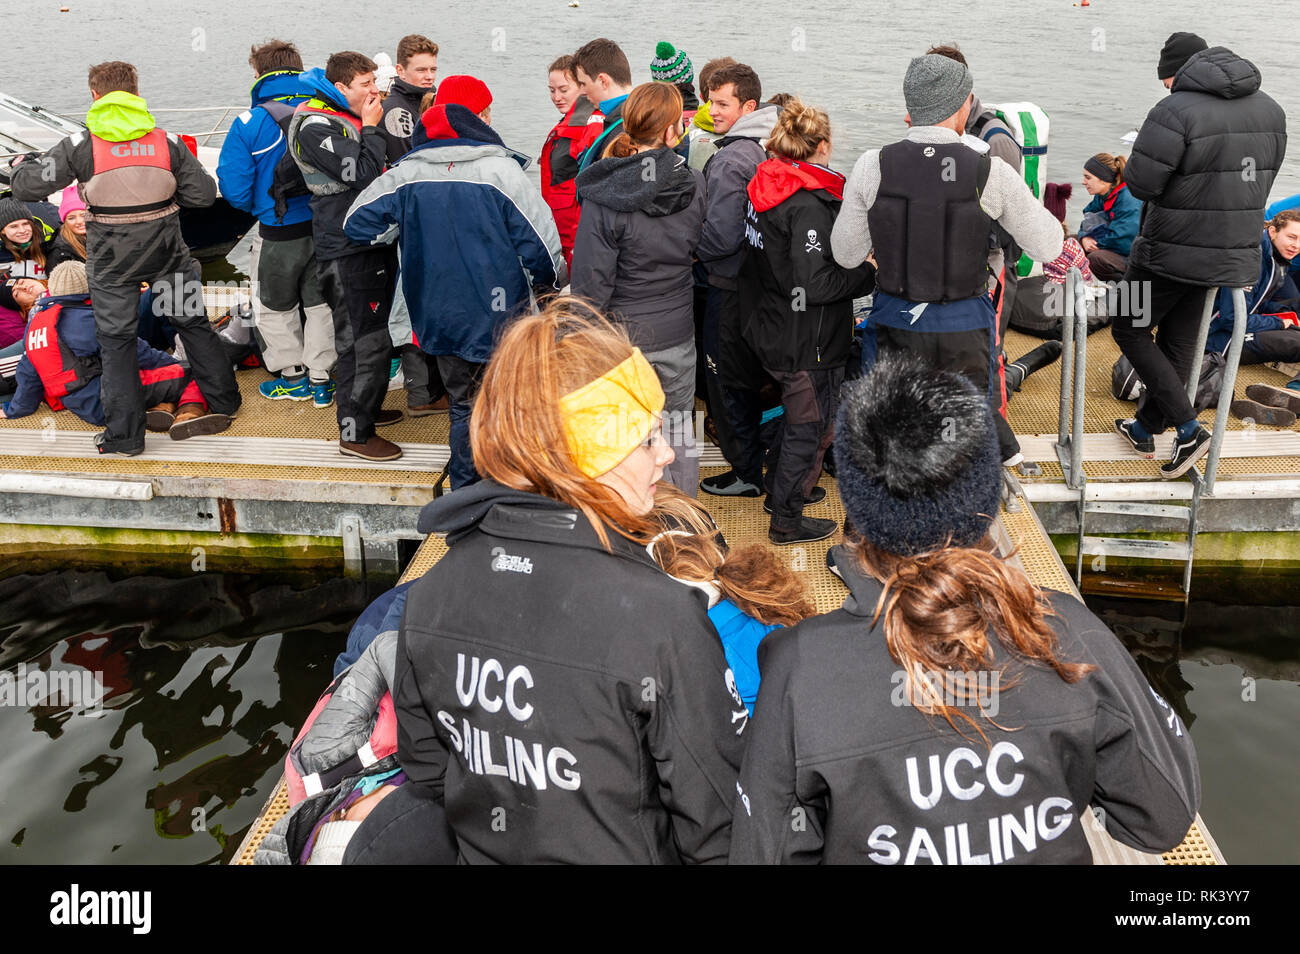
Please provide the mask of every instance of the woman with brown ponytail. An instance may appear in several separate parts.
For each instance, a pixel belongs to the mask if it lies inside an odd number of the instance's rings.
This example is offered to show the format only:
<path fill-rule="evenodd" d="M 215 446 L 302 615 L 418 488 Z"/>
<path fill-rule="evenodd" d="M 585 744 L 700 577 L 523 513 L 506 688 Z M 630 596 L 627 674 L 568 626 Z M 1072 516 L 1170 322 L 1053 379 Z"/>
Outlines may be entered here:
<path fill-rule="evenodd" d="M 603 158 L 583 171 L 575 181 L 582 210 L 572 255 L 571 290 L 619 322 L 656 371 L 666 395 L 664 433 L 676 454 L 666 476 L 676 487 L 693 496 L 698 484 L 698 451 L 693 445 L 696 360 L 692 263 L 705 215 L 704 177 L 672 149 L 683 136 L 682 96 L 674 85 L 652 82 L 633 88 L 622 107 L 623 131 L 606 147 Z"/>
<path fill-rule="evenodd" d="M 849 388 L 837 420 L 835 450 L 839 487 L 854 533 L 836 563 L 851 593 L 840 610 L 770 635 L 758 652 L 762 678 L 737 796 L 731 855 L 733 863 L 822 862 L 896 864 L 1091 863 L 1080 815 L 1096 805 L 1111 836 L 1143 852 L 1166 851 L 1181 842 L 1199 809 L 1200 787 L 1195 752 L 1185 728 L 1107 627 L 1072 596 L 1043 590 L 993 552 L 991 521 L 999 506 L 1000 472 L 994 426 L 986 399 L 960 374 L 932 369 L 909 355 L 883 355 L 866 378 Z"/>
<path fill-rule="evenodd" d="M 1083 209 L 1084 217 L 1079 233 L 1080 240 L 1094 274 L 1102 281 L 1120 280 L 1126 270 L 1132 243 L 1139 231 L 1142 203 L 1130 193 L 1124 180 L 1125 157 L 1100 152 L 1084 163 L 1083 186 L 1094 199 Z"/>

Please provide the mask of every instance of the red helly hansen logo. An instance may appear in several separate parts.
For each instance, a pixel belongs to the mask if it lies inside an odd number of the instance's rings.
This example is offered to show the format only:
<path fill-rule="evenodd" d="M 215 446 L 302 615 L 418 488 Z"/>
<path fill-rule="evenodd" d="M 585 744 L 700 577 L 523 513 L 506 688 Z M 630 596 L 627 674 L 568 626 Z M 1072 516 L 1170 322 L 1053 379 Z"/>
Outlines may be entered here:
<path fill-rule="evenodd" d="M 369 305 L 373 313 L 377 313 L 379 307 L 381 303 L 376 301 L 374 302 L 370 302 Z"/>
<path fill-rule="evenodd" d="M 116 157 L 123 158 L 134 156 L 154 156 L 156 151 L 152 143 L 144 143 L 137 141 L 123 143 L 112 146 L 109 150 L 110 154 Z"/>
<path fill-rule="evenodd" d="M 36 350 L 48 346 L 48 328 L 42 327 L 31 331 L 27 338 L 27 350 Z"/>

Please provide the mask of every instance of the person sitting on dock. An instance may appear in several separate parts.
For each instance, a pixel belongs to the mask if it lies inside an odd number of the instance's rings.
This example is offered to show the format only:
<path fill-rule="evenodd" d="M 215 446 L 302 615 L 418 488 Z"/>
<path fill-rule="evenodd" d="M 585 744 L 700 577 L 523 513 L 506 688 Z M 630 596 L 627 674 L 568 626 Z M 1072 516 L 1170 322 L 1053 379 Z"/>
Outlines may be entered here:
<path fill-rule="evenodd" d="M 472 395 L 504 321 L 528 307 L 533 291 L 559 291 L 568 276 L 554 220 L 536 187 L 523 174 L 528 158 L 508 148 L 490 125 L 492 95 L 486 84 L 472 76 L 458 75 L 444 79 L 432 107 L 422 115 L 414 136 L 415 146 L 399 164 L 376 180 L 355 199 L 342 224 L 347 237 L 361 247 L 388 247 L 383 243 L 400 242 L 403 262 L 420 262 L 420 267 L 402 269 L 401 284 L 416 340 L 423 353 L 434 355 L 450 400 L 450 484 L 455 490 L 477 480 L 470 448 Z"/>
<path fill-rule="evenodd" d="M 1247 323 L 1240 359 L 1242 365 L 1300 362 L 1300 287 L 1294 265 L 1300 257 L 1300 209 L 1288 208 L 1280 211 L 1270 220 L 1261 237 L 1259 277 L 1245 293 Z M 1260 383 L 1246 387 L 1247 400 L 1234 400 L 1230 408 L 1236 416 L 1272 425 L 1291 426 L 1300 413 L 1300 374 L 1282 388 Z M 1233 329 L 1235 313 L 1230 289 L 1220 289 L 1206 345 L 1207 352 L 1227 353 Z"/>
<path fill-rule="evenodd" d="M 1138 234 L 1142 204 L 1128 189 L 1124 180 L 1125 157 L 1100 152 L 1085 161 L 1082 184 L 1093 198 L 1083 209 L 1083 220 L 1078 237 L 1094 274 L 1103 281 L 1121 280 L 1126 269 L 1132 243 Z"/>
<path fill-rule="evenodd" d="M 394 701 L 398 725 L 398 759 L 411 782 L 384 801 L 422 794 L 429 829 L 443 813 L 454 832 L 460 861 L 472 863 L 719 863 L 726 858 L 747 714 L 700 594 L 665 574 L 645 550 L 664 524 L 655 515 L 656 487 L 673 455 L 659 428 L 665 397 L 653 368 L 622 331 L 575 299 L 561 299 L 509 326 L 486 370 L 473 417 L 473 456 L 485 479 L 425 506 L 419 532 L 446 533 L 451 549 L 409 590 L 398 641 Z"/>
<path fill-rule="evenodd" d="M 49 276 L 49 295 L 40 299 L 32 310 L 25 340 L 25 353 L 18 366 L 15 395 L 0 409 L 0 418 L 15 419 L 34 414 L 43 399 L 53 411 L 68 410 L 90 425 L 104 426 L 106 418 L 101 393 L 102 362 L 85 265 L 76 261 L 59 264 Z M 224 431 L 230 426 L 230 417 L 210 410 L 189 370 L 168 354 L 155 350 L 140 338 L 135 339 L 138 376 L 146 408 L 146 427 L 154 431 L 167 431 L 173 440 Z"/>
<path fill-rule="evenodd" d="M 302 81 L 303 60 L 293 43 L 272 39 L 250 51 L 249 62 L 256 77 L 251 90 L 252 106 L 235 119 L 225 137 L 216 171 L 223 197 L 234 207 L 250 213 L 259 220 L 251 276 L 257 300 L 253 304 L 257 328 L 264 343 L 262 358 L 274 378 L 259 385 L 260 396 L 273 400 L 313 401 L 316 407 L 325 408 L 333 403 L 335 387 L 329 375 L 337 360 L 332 312 L 321 291 L 312 232 L 311 195 L 298 183 L 298 194 L 276 196 L 277 166 L 281 167 L 286 150 L 286 131 L 298 105 L 311 99 L 316 90 Z"/>
<path fill-rule="evenodd" d="M 1112 837 L 1143 852 L 1168 851 L 1184 840 L 1201 802 L 1197 756 L 1188 730 L 1149 684 L 1124 646 L 1078 598 L 1034 586 L 1023 569 L 997 555 L 994 533 L 1001 481 L 998 447 L 987 395 L 961 374 L 935 368 L 908 354 L 885 352 L 863 379 L 848 387 L 836 426 L 837 478 L 852 532 L 832 556 L 850 593 L 841 609 L 768 635 L 759 650 L 762 678 L 738 786 L 730 855 L 731 863 L 1090 864 L 1092 857 L 1083 826 L 1094 805 Z"/>
<path fill-rule="evenodd" d="M 242 402 L 231 364 L 210 324 L 199 289 L 200 271 L 181 234 L 179 207 L 207 207 L 216 199 L 216 183 L 180 138 L 157 127 L 138 91 L 136 68 L 127 62 L 113 61 L 90 67 L 88 82 L 94 102 L 87 114 L 87 130 L 68 137 L 41 156 L 24 161 L 13 170 L 11 186 L 17 199 L 40 200 L 76 181 L 90 211 L 87 233 L 87 271 L 102 363 L 102 395 L 106 428 L 95 440 L 100 453 L 135 456 L 144 450 L 145 406 L 138 364 L 137 330 L 141 283 L 149 283 L 155 290 L 154 311 L 165 315 L 179 332 L 196 381 L 215 412 L 225 416 L 235 414 Z"/>

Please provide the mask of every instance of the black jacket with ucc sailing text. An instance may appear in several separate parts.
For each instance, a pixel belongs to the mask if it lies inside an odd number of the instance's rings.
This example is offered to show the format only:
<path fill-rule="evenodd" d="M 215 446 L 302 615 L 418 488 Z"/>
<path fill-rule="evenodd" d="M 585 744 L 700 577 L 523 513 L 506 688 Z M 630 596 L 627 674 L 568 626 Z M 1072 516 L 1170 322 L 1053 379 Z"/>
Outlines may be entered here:
<path fill-rule="evenodd" d="M 968 738 L 960 737 L 940 716 L 931 717 L 907 704 L 900 667 L 890 657 L 881 628 L 871 623 L 881 586 L 841 563 L 851 594 L 841 609 L 768 636 L 758 650 L 762 679 L 739 785 L 731 851 L 732 863 L 1022 864 L 1092 862 L 1079 813 L 1095 806 L 1112 838 L 1144 852 L 1165 851 L 1181 843 L 1200 805 L 1199 773 L 1191 738 L 1169 705 L 1153 691 L 1115 635 L 1074 597 L 1047 592 L 1056 615 L 1047 617 L 1065 661 L 1091 663 L 1098 668 L 1071 685 L 1050 670 L 1013 661 L 994 639 L 994 667 L 967 685 L 931 683 L 955 700 L 960 689 L 972 689 L 991 719 L 966 708 L 987 735 L 987 743 L 957 717 Z"/>
<path fill-rule="evenodd" d="M 746 715 L 700 593 L 667 577 L 642 549 L 611 533 L 612 553 L 603 549 L 586 517 L 558 502 L 484 481 L 434 501 L 422 514 L 420 530 L 448 533 L 449 552 L 410 589 L 399 637 L 394 698 L 398 719 L 398 756 L 409 777 L 441 798 L 464 862 L 666 863 L 726 861 Z"/>

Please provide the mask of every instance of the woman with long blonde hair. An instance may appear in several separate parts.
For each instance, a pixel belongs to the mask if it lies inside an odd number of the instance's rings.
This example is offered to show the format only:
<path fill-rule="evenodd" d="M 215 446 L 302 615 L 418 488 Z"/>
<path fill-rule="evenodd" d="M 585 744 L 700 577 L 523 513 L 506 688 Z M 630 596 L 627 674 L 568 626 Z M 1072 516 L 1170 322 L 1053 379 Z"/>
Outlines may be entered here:
<path fill-rule="evenodd" d="M 993 419 L 985 397 L 962 375 L 929 367 L 913 356 L 887 355 L 848 390 L 837 421 L 835 448 L 838 485 L 854 533 L 836 564 L 851 593 L 840 610 L 773 634 L 765 640 L 762 681 L 741 776 L 731 856 L 733 862 L 847 862 L 893 864 L 1091 863 L 1080 815 L 1099 807 L 1111 836 L 1144 852 L 1166 851 L 1181 842 L 1199 809 L 1200 787 L 1196 756 L 1186 729 L 1148 683 L 1118 639 L 1074 596 L 1038 589 L 1021 569 L 995 553 L 992 522 L 999 506 L 1001 470 Z"/>
<path fill-rule="evenodd" d="M 435 500 L 421 515 L 420 531 L 446 534 L 450 551 L 409 590 L 398 646 L 394 698 L 398 720 L 399 758 L 409 778 L 445 816 L 462 862 L 701 862 L 726 857 L 745 709 L 728 687 L 728 666 L 701 599 L 663 573 L 645 549 L 663 524 L 654 514 L 656 489 L 673 454 L 661 436 L 664 394 L 650 363 L 617 327 L 575 299 L 562 299 L 508 326 L 486 370 L 470 424 L 472 450 L 482 481 Z"/>

